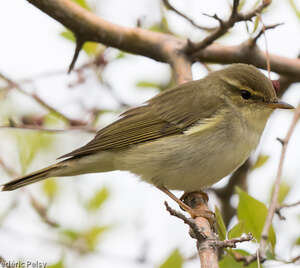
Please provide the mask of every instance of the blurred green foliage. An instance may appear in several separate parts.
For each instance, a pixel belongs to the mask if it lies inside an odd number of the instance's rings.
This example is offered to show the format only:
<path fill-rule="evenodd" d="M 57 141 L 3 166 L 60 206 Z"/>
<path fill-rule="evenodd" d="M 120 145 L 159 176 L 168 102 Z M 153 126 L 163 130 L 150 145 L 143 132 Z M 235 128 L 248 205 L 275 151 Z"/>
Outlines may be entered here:
<path fill-rule="evenodd" d="M 217 225 L 217 229 L 218 231 L 219 237 L 221 240 L 225 240 L 226 238 L 226 227 L 224 222 L 222 216 L 221 212 L 217 206 L 215 206 L 215 212 Z"/>
<path fill-rule="evenodd" d="M 97 245 L 102 234 L 107 231 L 110 227 L 108 226 L 100 226 L 96 225 L 98 226 L 93 226 L 89 228 L 86 230 L 82 230 L 64 229 L 60 230 L 60 237 L 62 242 L 69 245 L 69 246 L 77 249 L 80 253 L 84 254 L 95 251 Z"/>
<path fill-rule="evenodd" d="M 90 56 L 96 55 L 99 49 L 100 45 L 98 43 L 92 42 L 85 42 L 82 48 L 85 53 Z M 69 41 L 74 42 L 76 41 L 76 39 L 73 33 L 69 30 L 66 30 L 60 33 L 62 37 Z"/>
<path fill-rule="evenodd" d="M 56 263 L 51 265 L 47 265 L 47 268 L 65 268 L 65 266 L 62 258 L 61 260 L 60 260 Z"/>
<path fill-rule="evenodd" d="M 98 210 L 107 199 L 109 196 L 109 191 L 106 187 L 102 187 L 102 188 L 98 190 L 95 194 L 88 202 L 86 206 L 89 211 L 93 211 Z"/>
<path fill-rule="evenodd" d="M 257 169 L 261 167 L 269 160 L 269 156 L 267 155 L 260 154 L 257 158 L 256 161 L 251 168 L 252 170 Z"/>
<path fill-rule="evenodd" d="M 177 249 L 175 249 L 168 257 L 159 267 L 160 268 L 181 268 L 183 265 L 183 258 L 179 250 Z"/>
<path fill-rule="evenodd" d="M 52 178 L 50 178 L 44 181 L 43 180 L 42 187 L 43 191 L 47 197 L 51 200 L 52 200 L 57 193 L 58 191 L 58 186 L 56 180 Z"/>
<path fill-rule="evenodd" d="M 237 210 L 237 214 L 238 222 L 229 230 L 226 229 L 220 210 L 216 207 L 215 211 L 219 236 L 221 240 L 239 237 L 245 233 L 251 232 L 256 239 L 250 243 L 256 243 L 260 241 L 260 237 L 267 213 L 267 209 L 266 205 L 252 197 L 247 193 L 238 188 L 236 189 L 239 199 Z M 13 131 L 17 145 L 22 172 L 24 174 L 32 163 L 37 154 L 44 150 L 48 150 L 53 144 L 55 137 L 54 135 L 36 131 Z M 71 248 L 76 248 L 83 254 L 95 252 L 101 238 L 110 228 L 110 226 L 98 224 L 94 224 L 91 226 L 80 230 L 70 229 L 64 227 L 55 229 L 59 234 L 60 241 Z M 110 196 L 109 188 L 103 187 L 95 191 L 88 201 L 82 202 L 82 207 L 85 211 L 86 215 L 95 215 L 103 206 Z M 44 195 L 51 201 L 64 190 L 59 188 L 59 183 L 52 178 L 44 181 L 41 185 L 41 189 Z M 179 250 L 176 248 L 158 268 L 182 268 L 184 259 Z M 60 114 L 53 111 L 47 114 L 43 119 L 43 126 L 55 127 L 59 125 L 69 123 Z M 225 250 L 225 254 L 220 262 L 220 267 L 225 268 L 229 267 L 236 268 L 244 267 L 242 263 L 236 262 L 232 255 L 233 250 L 229 250 Z M 148 28 L 148 30 L 165 33 L 172 33 L 166 15 L 162 12 L 161 20 Z M 141 89 L 156 88 L 162 91 L 171 86 L 173 82 L 172 78 L 168 83 L 164 84 L 155 83 L 150 81 L 140 81 L 135 85 Z M 86 42 L 83 47 L 84 52 L 91 57 L 97 56 L 104 48 L 97 43 Z M 285 182 L 281 182 L 278 201 L 282 204 L 291 190 L 291 186 Z M 276 235 L 272 226 L 269 235 L 269 239 L 272 246 L 273 252 L 268 251 L 268 259 L 274 258 L 274 249 L 276 242 Z M 259 155 L 252 169 L 257 169 L 265 165 L 270 157 L 266 155 Z M 61 37 L 74 43 L 76 41 L 73 33 L 66 29 L 60 33 Z M 254 35 L 260 28 L 260 18 L 256 17 L 251 27 L 250 35 Z M 85 9 L 93 12 L 93 10 L 85 0 L 72 0 Z M 294 0 L 289 0 L 290 5 L 298 18 L 300 19 L 300 12 Z M 53 268 L 65 268 L 64 260 L 62 257 L 58 262 L 46 267 Z M 119 51 L 114 59 L 122 59 L 128 54 L 121 51 Z M 238 9 L 242 11 L 247 0 L 241 0 Z M 249 255 L 248 251 L 234 250 L 242 255 Z M 97 116 L 107 112 L 112 112 L 109 110 L 99 110 Z M 0 98 L 5 97 L 8 92 L 0 91 Z M 300 246 L 300 237 L 295 240 L 294 245 Z M 253 263 L 247 267 L 253 268 L 257 267 L 257 263 Z M 254 4 L 256 7 L 262 0 L 258 0 Z M 231 32 L 224 35 L 227 36 L 231 34 Z"/>
<path fill-rule="evenodd" d="M 300 19 L 300 12 L 296 5 L 295 1 L 293 0 L 289 0 L 289 2 L 294 12 L 299 19 Z"/>
<path fill-rule="evenodd" d="M 239 202 L 237 212 L 238 219 L 244 223 L 244 233 L 252 233 L 258 242 L 260 241 L 261 237 L 262 230 L 267 216 L 268 211 L 266 205 L 252 197 L 247 193 L 237 187 L 236 190 L 239 196 Z M 273 227 L 271 227 L 269 233 L 269 240 L 274 250 L 276 242 L 276 236 Z"/>
<path fill-rule="evenodd" d="M 237 224 L 232 227 L 228 232 L 228 238 L 231 239 L 239 237 L 245 232 L 245 226 L 244 221 L 240 220 Z"/>
<path fill-rule="evenodd" d="M 50 134 L 37 131 L 17 131 L 13 134 L 16 140 L 19 158 L 19 159 L 21 166 L 21 174 L 25 174 L 28 168 L 32 162 L 37 153 L 47 149 L 52 148 L 51 147 L 54 137 Z"/>
<path fill-rule="evenodd" d="M 247 266 L 244 265 L 243 262 L 237 262 L 234 258 L 232 253 L 231 255 L 232 250 L 228 250 L 228 255 L 227 253 L 219 263 L 219 267 L 222 268 L 246 268 L 244 267 L 253 268 L 260 268 L 264 267 L 262 265 L 258 266 L 257 262 L 254 262 Z M 247 256 L 250 254 L 245 251 L 241 250 L 233 250 L 243 256 Z"/>
<path fill-rule="evenodd" d="M 89 11 L 91 11 L 93 10 L 89 7 L 88 3 L 84 0 L 71 0 L 83 8 Z"/>

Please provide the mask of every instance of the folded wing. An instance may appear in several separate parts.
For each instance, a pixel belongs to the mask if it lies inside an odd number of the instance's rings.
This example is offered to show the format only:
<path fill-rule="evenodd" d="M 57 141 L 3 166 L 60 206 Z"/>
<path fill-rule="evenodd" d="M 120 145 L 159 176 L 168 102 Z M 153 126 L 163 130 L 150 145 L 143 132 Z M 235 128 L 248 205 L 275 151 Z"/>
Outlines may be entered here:
<path fill-rule="evenodd" d="M 165 91 L 148 101 L 146 105 L 131 109 L 121 114 L 122 118 L 102 129 L 96 134 L 95 138 L 85 145 L 59 158 L 72 157 L 79 157 L 85 155 L 92 154 L 100 151 L 107 150 L 123 149 L 131 145 L 157 139 L 163 137 L 183 133 L 187 128 L 201 120 L 212 117 L 219 107 L 214 106 L 217 102 L 209 95 L 204 97 L 205 93 L 198 94 L 203 89 L 199 87 L 199 81 L 193 81 Z M 200 105 L 208 108 L 206 109 L 199 109 Z M 203 96 L 205 100 L 203 104 Z"/>

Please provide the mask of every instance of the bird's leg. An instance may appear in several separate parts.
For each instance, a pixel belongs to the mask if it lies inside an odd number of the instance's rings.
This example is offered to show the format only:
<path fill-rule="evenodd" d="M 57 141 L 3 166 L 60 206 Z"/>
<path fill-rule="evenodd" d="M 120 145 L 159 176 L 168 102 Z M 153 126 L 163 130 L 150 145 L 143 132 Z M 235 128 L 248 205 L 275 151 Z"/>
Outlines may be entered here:
<path fill-rule="evenodd" d="M 202 195 L 202 196 L 206 203 L 207 201 L 208 203 L 209 198 L 207 194 L 208 193 L 204 193 L 206 192 L 200 190 L 200 191 L 189 192 L 185 192 L 180 198 L 180 200 L 184 202 L 186 198 L 189 198 L 187 197 L 191 194 L 196 194 L 194 193 L 201 195 Z"/>
<path fill-rule="evenodd" d="M 207 194 L 201 191 L 201 192 L 184 193 L 184 194 L 180 199 L 178 198 L 166 188 L 163 186 L 159 186 L 161 187 L 156 187 L 166 194 L 172 199 L 184 210 L 189 213 L 192 218 L 201 217 L 208 219 L 210 223 L 212 223 L 214 219 L 214 215 L 211 211 L 199 208 L 191 208 L 194 206 L 190 206 L 185 203 L 184 203 L 191 195 L 192 194 L 196 193 L 203 198 L 205 203 L 209 200 Z M 190 200 L 188 201 L 192 201 L 194 200 Z M 197 200 L 193 201 L 196 202 Z M 191 203 L 192 205 L 192 202 L 188 202 Z"/>
<path fill-rule="evenodd" d="M 165 187 L 164 186 L 160 186 L 158 187 L 157 185 L 157 188 L 166 194 L 178 204 L 181 208 L 189 213 L 193 217 L 191 213 L 190 212 L 192 209 L 181 200 L 178 198 Z"/>
<path fill-rule="evenodd" d="M 208 196 L 205 192 L 201 191 L 197 191 L 193 192 L 185 192 L 180 199 L 183 202 L 189 206 L 193 211 L 194 215 L 196 215 L 196 217 L 202 217 L 207 219 L 211 225 L 212 226 L 214 226 L 215 222 L 215 214 L 209 210 L 208 211 L 207 204 L 208 200 L 209 200 Z"/>

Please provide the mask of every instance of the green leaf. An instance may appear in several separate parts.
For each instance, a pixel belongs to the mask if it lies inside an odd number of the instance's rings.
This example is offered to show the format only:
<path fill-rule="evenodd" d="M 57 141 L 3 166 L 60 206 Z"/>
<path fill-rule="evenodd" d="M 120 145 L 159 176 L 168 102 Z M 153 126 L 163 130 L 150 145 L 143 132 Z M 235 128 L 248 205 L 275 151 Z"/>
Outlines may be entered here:
<path fill-rule="evenodd" d="M 86 54 L 90 56 L 94 55 L 98 52 L 99 44 L 94 42 L 85 42 L 82 49 Z M 76 39 L 73 33 L 69 30 L 66 30 L 60 33 L 60 35 L 66 39 L 72 42 L 76 42 Z"/>
<path fill-rule="evenodd" d="M 228 254 L 226 255 L 225 255 L 219 263 L 219 267 L 222 268 L 245 268 L 244 264 L 241 262 L 237 262 L 232 255 Z M 250 255 L 250 254 L 242 250 L 234 250 L 234 251 L 239 253 L 244 256 Z M 246 267 L 248 268 L 257 268 L 258 266 L 256 262 L 252 262 L 251 264 Z"/>
<path fill-rule="evenodd" d="M 267 249 L 266 252 L 266 258 L 269 260 L 275 260 L 276 258 L 276 257 L 273 251 L 271 251 Z"/>
<path fill-rule="evenodd" d="M 259 3 L 260 5 L 261 0 L 256 0 L 256 1 L 252 7 L 251 10 L 253 10 L 258 7 Z"/>
<path fill-rule="evenodd" d="M 238 6 L 238 12 L 240 12 L 244 6 L 244 5 L 246 2 L 246 0 L 241 0 Z"/>
<path fill-rule="evenodd" d="M 105 187 L 102 188 L 96 192 L 94 196 L 88 201 L 87 205 L 87 209 L 91 211 L 93 211 L 99 209 L 104 202 L 106 201 L 109 196 L 109 192 L 107 188 Z"/>
<path fill-rule="evenodd" d="M 178 249 L 175 249 L 169 256 L 159 267 L 160 268 L 181 268 L 183 265 L 183 258 Z"/>
<path fill-rule="evenodd" d="M 267 215 L 268 211 L 266 205 L 252 197 L 247 193 L 237 187 L 236 190 L 239 196 L 239 202 L 237 211 L 237 215 L 239 220 L 244 222 L 245 232 L 251 232 L 255 238 L 259 241 L 261 240 L 261 234 Z M 275 233 L 273 227 L 271 227 L 269 233 L 269 240 L 274 250 L 276 242 L 276 238 Z"/>
<path fill-rule="evenodd" d="M 125 53 L 121 51 L 120 51 L 116 57 L 114 58 L 116 59 L 120 59 L 125 58 L 126 54 L 127 53 Z"/>
<path fill-rule="evenodd" d="M 239 262 L 237 262 L 231 255 L 227 255 L 222 258 L 222 259 L 219 263 L 219 267 L 222 268 L 244 268 L 243 263 Z"/>
<path fill-rule="evenodd" d="M 255 163 L 252 167 L 252 170 L 256 169 L 261 167 L 268 161 L 269 157 L 268 155 L 259 155 Z"/>
<path fill-rule="evenodd" d="M 258 27 L 260 20 L 259 21 L 259 16 L 256 16 L 254 23 L 254 27 L 252 33 L 255 33 Z"/>
<path fill-rule="evenodd" d="M 65 122 L 65 121 L 62 117 L 57 114 L 53 112 L 49 112 L 45 117 L 44 115 L 44 126 L 51 127 L 63 126 Z"/>
<path fill-rule="evenodd" d="M 43 192 L 44 192 L 49 199 L 53 199 L 57 192 L 58 188 L 57 182 L 53 179 L 49 178 L 50 179 L 45 180 L 42 185 Z"/>
<path fill-rule="evenodd" d="M 297 7 L 294 1 L 295 0 L 289 0 L 289 2 L 293 10 L 298 18 L 300 19 L 300 12 Z"/>
<path fill-rule="evenodd" d="M 171 33 L 170 29 L 169 28 L 168 22 L 166 18 L 167 17 L 162 17 L 162 20 L 158 23 L 153 25 L 148 29 L 151 31 L 165 33 Z"/>
<path fill-rule="evenodd" d="M 62 236 L 66 237 L 72 242 L 73 242 L 79 238 L 81 234 L 77 231 L 70 229 L 62 229 L 64 230 L 60 230 L 62 231 L 60 232 Z"/>
<path fill-rule="evenodd" d="M 96 54 L 98 51 L 99 44 L 95 42 L 85 42 L 83 46 L 83 50 L 85 51 L 87 55 L 91 56 Z"/>
<path fill-rule="evenodd" d="M 76 40 L 74 35 L 73 32 L 69 31 L 71 30 L 67 30 L 60 33 L 60 35 L 66 39 L 70 41 L 75 42 Z"/>
<path fill-rule="evenodd" d="M 299 238 L 295 241 L 294 245 L 300 246 L 300 237 L 297 237 Z"/>
<path fill-rule="evenodd" d="M 82 243 L 84 249 L 83 252 L 89 252 L 94 251 L 101 235 L 111 227 L 107 226 L 94 226 L 89 229 L 84 231 L 78 231 L 70 229 L 65 229 L 60 232 L 62 236 L 63 239 L 67 238 L 68 240 L 67 241 L 72 244 L 78 241 Z"/>
<path fill-rule="evenodd" d="M 48 265 L 45 267 L 50 268 L 64 268 L 65 266 L 64 267 L 63 259 L 60 259 L 62 260 L 58 260 L 60 261 L 56 263 L 51 265 Z"/>
<path fill-rule="evenodd" d="M 217 226 L 219 236 L 220 240 L 225 240 L 226 238 L 226 227 L 222 217 L 222 215 L 218 207 L 216 205 L 215 207 L 215 211 Z"/>
<path fill-rule="evenodd" d="M 137 87 L 146 88 L 159 88 L 160 86 L 158 84 L 146 81 L 140 81 L 137 83 L 136 84 Z"/>
<path fill-rule="evenodd" d="M 89 11 L 91 11 L 91 9 L 85 0 L 71 0 L 80 6 L 84 8 Z"/>
<path fill-rule="evenodd" d="M 87 231 L 82 235 L 86 242 L 87 247 L 90 251 L 94 251 L 96 247 L 100 237 L 105 231 L 109 229 L 109 227 L 107 226 L 95 226 L 93 227 Z"/>
<path fill-rule="evenodd" d="M 34 131 L 24 131 L 20 132 L 17 132 L 15 135 L 18 151 L 20 164 L 21 164 L 22 174 L 25 174 L 27 169 L 32 162 L 37 153 L 41 151 L 43 149 L 47 149 L 52 146 L 51 145 L 53 140 L 53 136 L 51 136 L 51 134 Z"/>
<path fill-rule="evenodd" d="M 239 221 L 228 233 L 228 239 L 236 238 L 241 236 L 244 232 L 245 234 L 245 228 L 244 224 L 245 225 L 243 221 Z"/>

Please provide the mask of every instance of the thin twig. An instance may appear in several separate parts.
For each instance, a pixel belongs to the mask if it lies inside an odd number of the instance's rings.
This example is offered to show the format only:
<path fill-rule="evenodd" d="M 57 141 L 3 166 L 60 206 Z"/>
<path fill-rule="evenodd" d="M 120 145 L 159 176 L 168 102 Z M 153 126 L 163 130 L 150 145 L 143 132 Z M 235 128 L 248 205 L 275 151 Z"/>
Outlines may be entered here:
<path fill-rule="evenodd" d="M 263 22 L 261 14 L 259 14 L 257 15 L 260 21 L 261 21 L 262 27 L 262 33 L 264 36 L 265 46 L 266 56 L 266 60 L 268 75 L 268 76 L 271 81 L 271 74 L 270 74 L 271 72 L 270 57 L 269 53 L 267 37 L 266 36 L 266 27 L 264 23 Z"/>
<path fill-rule="evenodd" d="M 50 226 L 50 227 L 54 228 L 58 228 L 59 226 L 59 224 L 51 219 L 49 217 L 47 213 L 47 208 L 41 204 L 38 200 L 34 198 L 32 194 L 29 194 L 30 200 L 30 202 L 32 206 L 37 213 L 39 215 L 43 222 Z"/>
<path fill-rule="evenodd" d="M 76 45 L 73 57 L 68 69 L 68 74 L 70 74 L 70 73 L 74 67 L 77 59 L 79 55 L 79 53 L 82 48 L 84 44 L 85 40 L 82 40 L 81 37 L 77 37 L 75 34 L 76 40 Z"/>
<path fill-rule="evenodd" d="M 260 244 L 259 249 L 260 256 L 265 257 L 266 248 L 267 246 L 268 236 L 269 232 L 276 209 L 278 206 L 278 199 L 281 177 L 282 177 L 283 165 L 285 157 L 288 144 L 295 128 L 298 121 L 299 121 L 300 115 L 300 104 L 299 104 L 295 111 L 293 119 L 290 127 L 288 131 L 286 136 L 283 141 L 281 155 L 276 178 L 274 184 L 274 189 L 267 217 L 264 226 L 261 236 L 261 240 Z"/>
<path fill-rule="evenodd" d="M 235 238 L 228 240 L 222 240 L 224 241 L 216 240 L 211 243 L 217 247 L 222 248 L 236 248 L 236 245 L 237 243 L 248 242 L 252 240 L 253 240 L 253 235 L 250 233 L 249 233 L 245 235 L 240 236 L 242 237 Z"/>
<path fill-rule="evenodd" d="M 281 210 L 285 208 L 289 208 L 294 207 L 300 205 L 300 201 L 297 202 L 289 204 L 284 204 L 280 205 L 276 208 L 275 212 L 281 220 L 286 220 L 286 218 L 281 214 Z"/>
<path fill-rule="evenodd" d="M 202 232 L 201 232 L 193 219 L 188 219 L 186 216 L 179 212 L 171 208 L 166 201 L 164 203 L 167 210 L 170 214 L 171 215 L 176 217 L 180 219 L 191 228 L 193 236 L 192 237 L 196 239 L 198 241 L 202 241 L 202 240 L 207 238 L 207 236 Z"/>
<path fill-rule="evenodd" d="M 193 20 L 181 12 L 170 4 L 169 0 L 163 0 L 164 5 L 170 10 L 171 10 L 177 14 L 182 17 L 189 22 L 195 27 L 201 30 L 209 31 L 213 31 L 217 28 L 215 27 L 210 27 L 202 26 L 198 24 Z"/>
<path fill-rule="evenodd" d="M 269 30 L 274 29 L 279 26 L 283 25 L 285 23 L 278 23 L 274 24 L 268 25 L 263 25 L 262 29 L 259 32 L 253 39 L 252 38 L 254 45 L 261 36 L 262 35 L 263 35 L 265 31 Z"/>
<path fill-rule="evenodd" d="M 218 28 L 198 43 L 191 46 L 187 46 L 186 50 L 187 54 L 191 55 L 197 51 L 201 50 L 212 44 L 213 42 L 226 33 L 229 29 L 233 27 L 235 23 L 242 21 L 246 21 L 251 19 L 258 14 L 260 14 L 264 8 L 268 6 L 271 2 L 272 1 L 265 1 L 255 9 L 247 13 L 243 14 L 238 11 L 239 0 L 233 0 L 233 5 L 232 9 L 231 14 L 228 20 L 225 21 L 219 18 L 216 14 L 212 16 L 213 18 L 218 20 L 220 24 Z"/>
<path fill-rule="evenodd" d="M 278 209 L 289 208 L 294 207 L 300 205 L 300 201 L 295 202 L 290 204 L 283 204 L 278 207 Z"/>
<path fill-rule="evenodd" d="M 16 125 L 12 126 L 8 125 L 3 125 L 5 126 L 0 126 L 0 129 L 12 129 L 29 130 L 40 131 L 45 132 L 58 134 L 60 133 L 64 133 L 70 131 L 82 131 L 91 133 L 95 133 L 98 131 L 94 128 L 86 126 L 82 127 L 69 127 L 65 129 L 56 129 L 46 128 L 34 125 Z"/>
<path fill-rule="evenodd" d="M 16 171 L 12 168 L 8 166 L 7 165 L 3 160 L 3 159 L 0 158 L 0 164 L 1 166 L 9 176 L 14 177 L 16 177 L 18 175 Z"/>
<path fill-rule="evenodd" d="M 5 75 L 1 73 L 0 74 L 0 78 L 7 82 L 8 86 L 9 86 L 12 88 L 14 88 L 21 93 L 33 99 L 40 105 L 49 111 L 55 114 L 59 117 L 66 121 L 72 126 L 81 126 L 86 125 L 86 123 L 80 120 L 76 120 L 69 118 L 53 107 L 47 103 L 38 96 L 35 94 L 33 94 L 29 93 L 22 88 L 19 84 L 11 79 Z"/>

